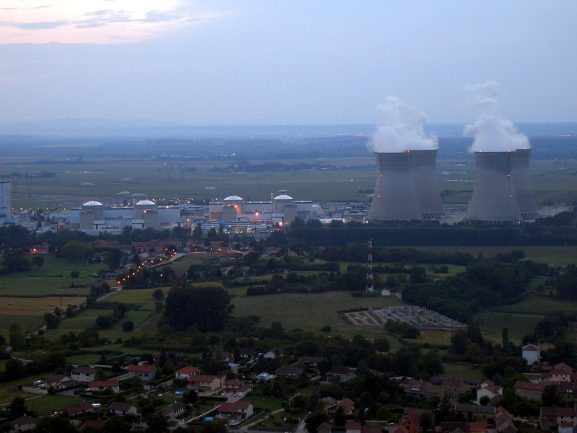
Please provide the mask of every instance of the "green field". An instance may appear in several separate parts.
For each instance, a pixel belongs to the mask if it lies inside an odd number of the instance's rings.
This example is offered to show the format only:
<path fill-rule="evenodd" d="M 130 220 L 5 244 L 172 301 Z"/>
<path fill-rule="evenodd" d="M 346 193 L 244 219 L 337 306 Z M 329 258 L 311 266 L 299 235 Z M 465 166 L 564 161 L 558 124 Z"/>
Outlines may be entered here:
<path fill-rule="evenodd" d="M 308 162 L 316 162 L 341 167 L 333 170 L 289 170 L 254 172 L 214 171 L 214 167 L 223 168 L 235 161 L 223 159 L 188 161 L 181 165 L 185 170 L 167 171 L 166 161 L 140 157 L 118 159 L 98 157 L 86 157 L 72 164 L 64 162 L 40 163 L 37 158 L 23 157 L 5 157 L 0 165 L 2 171 L 10 173 L 17 171 L 29 173 L 33 176 L 13 178 L 13 206 L 20 208 L 53 207 L 65 208 L 78 205 L 88 199 L 98 199 L 102 201 L 120 200 L 119 192 L 140 193 L 152 198 L 165 197 L 176 197 L 182 199 L 205 199 L 220 198 L 234 193 L 251 200 L 266 200 L 271 192 L 287 189 L 296 199 L 354 201 L 368 201 L 367 194 L 358 191 L 374 187 L 375 161 L 367 151 L 367 157 L 341 158 L 311 158 Z M 561 163 L 554 161 L 533 161 L 531 168 L 532 179 L 536 198 L 539 203 L 571 203 L 577 201 L 577 177 L 572 175 L 577 169 L 577 161 L 569 160 Z M 455 164 L 455 161 L 438 160 L 439 184 L 446 204 L 462 206 L 467 204 L 471 196 L 474 177 L 474 163 L 470 162 Z M 55 173 L 53 177 L 33 177 L 43 172 Z M 292 163 L 293 161 L 280 159 L 276 162 Z M 256 164 L 263 161 L 251 160 Z"/>
<path fill-rule="evenodd" d="M 475 316 L 487 338 L 497 342 L 501 341 L 502 328 L 508 328 L 510 340 L 516 343 L 521 343 L 522 337 L 532 332 L 537 322 L 543 318 L 546 314 L 558 311 L 573 312 L 577 311 L 577 302 L 573 302 L 556 299 L 538 295 L 530 295 L 518 303 L 496 307 L 489 311 L 480 313 Z"/>
<path fill-rule="evenodd" d="M 78 403 L 82 401 L 81 397 L 55 396 L 46 395 L 38 398 L 34 398 L 26 401 L 26 409 L 35 411 L 38 415 L 43 416 L 50 415 L 56 411 L 59 411 L 71 405 Z"/>
<path fill-rule="evenodd" d="M 507 253 L 516 250 L 524 251 L 527 260 L 544 263 L 554 266 L 564 266 L 577 263 L 577 246 L 520 246 L 516 245 L 506 246 L 425 246 L 416 248 L 422 250 L 457 252 L 468 253 L 476 256 L 480 253 L 486 256 L 503 253 Z"/>
<path fill-rule="evenodd" d="M 378 335 L 384 332 L 378 328 L 353 326 L 346 322 L 338 315 L 338 311 L 355 308 L 384 307 L 394 305 L 401 305 L 401 301 L 394 297 L 353 297 L 350 293 L 342 292 L 326 292 L 318 294 L 291 294 L 238 297 L 233 298 L 235 316 L 240 317 L 255 315 L 261 317 L 261 324 L 267 326 L 274 322 L 281 322 L 285 329 L 302 329 L 308 331 L 318 332 L 325 325 L 331 326 L 333 332 L 349 336 L 357 334 L 365 334 Z"/>

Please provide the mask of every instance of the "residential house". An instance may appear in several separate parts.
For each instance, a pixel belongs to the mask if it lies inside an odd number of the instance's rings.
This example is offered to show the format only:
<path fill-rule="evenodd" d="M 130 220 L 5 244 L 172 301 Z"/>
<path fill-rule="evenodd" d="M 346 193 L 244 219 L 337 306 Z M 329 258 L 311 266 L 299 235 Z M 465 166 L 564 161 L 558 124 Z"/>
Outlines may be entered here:
<path fill-rule="evenodd" d="M 469 389 L 468 385 L 464 382 L 462 378 L 443 377 L 440 384 L 442 395 L 447 394 L 451 398 L 458 399 L 460 395 Z"/>
<path fill-rule="evenodd" d="M 34 417 L 26 416 L 22 416 L 12 421 L 12 431 L 17 432 L 23 432 L 27 431 L 34 430 L 40 419 Z"/>
<path fill-rule="evenodd" d="M 333 382 L 341 382 L 339 383 L 347 382 L 355 378 L 355 369 L 350 367 L 334 367 L 326 373 L 326 380 Z"/>
<path fill-rule="evenodd" d="M 513 421 L 513 417 L 508 411 L 501 407 L 498 407 L 496 412 L 495 419 L 495 430 L 499 433 L 516 433 L 517 429 L 514 425 Z"/>
<path fill-rule="evenodd" d="M 234 396 L 243 397 L 247 395 L 252 389 L 251 385 L 245 383 L 245 382 L 238 380 L 235 379 L 231 380 L 225 381 L 224 386 L 224 390 L 223 394 L 229 396 Z"/>
<path fill-rule="evenodd" d="M 71 379 L 80 382 L 87 383 L 95 380 L 96 373 L 96 369 L 86 366 L 81 366 L 72 370 L 70 375 Z"/>
<path fill-rule="evenodd" d="M 522 347 L 522 357 L 526 362 L 528 366 L 532 366 L 532 365 L 540 362 L 540 348 L 533 344 L 529 344 Z"/>
<path fill-rule="evenodd" d="M 276 369 L 275 371 L 275 375 L 279 377 L 288 377 L 293 378 L 301 376 L 303 374 L 303 370 L 300 368 L 293 365 L 286 365 L 288 366 L 283 366 Z"/>
<path fill-rule="evenodd" d="M 437 397 L 441 398 L 443 396 L 442 391 L 440 387 L 429 382 L 416 379 L 409 379 L 402 383 L 403 390 L 408 394 L 428 399 Z"/>
<path fill-rule="evenodd" d="M 298 358 L 297 363 L 298 364 L 308 367 L 313 368 L 317 368 L 320 363 L 327 362 L 327 361 L 326 357 L 322 356 L 302 356 Z"/>
<path fill-rule="evenodd" d="M 100 381 L 91 381 L 88 386 L 87 391 L 92 392 L 101 392 L 110 390 L 114 393 L 119 393 L 120 389 L 119 380 L 102 380 Z"/>
<path fill-rule="evenodd" d="M 458 403 L 454 406 L 454 410 L 456 414 L 463 414 L 469 419 L 477 421 L 483 420 L 484 421 L 490 420 L 494 420 L 496 415 L 496 408 L 491 406 L 481 406 L 473 404 L 467 403 Z"/>
<path fill-rule="evenodd" d="M 90 413 L 92 412 L 94 408 L 91 404 L 85 402 L 81 402 L 67 407 L 61 412 L 71 417 L 75 417 L 83 414 Z"/>
<path fill-rule="evenodd" d="M 546 386 L 544 383 L 536 383 L 520 381 L 517 381 L 514 386 L 514 390 L 516 394 L 522 397 L 534 400 L 541 401 L 542 395 L 544 390 Z"/>
<path fill-rule="evenodd" d="M 188 380 L 187 389 L 194 390 L 198 392 L 213 392 L 217 390 L 221 387 L 221 380 L 217 376 L 211 375 L 192 375 Z"/>
<path fill-rule="evenodd" d="M 403 415 L 400 420 L 399 425 L 403 427 L 407 433 L 421 433 L 421 417 L 426 410 L 415 408 L 409 407 L 405 407 Z"/>
<path fill-rule="evenodd" d="M 175 372 L 175 378 L 181 380 L 187 380 L 191 377 L 195 375 L 200 375 L 200 369 L 196 367 L 190 366 L 185 366 Z"/>
<path fill-rule="evenodd" d="M 113 415 L 120 416 L 133 415 L 137 416 L 138 412 L 137 408 L 133 404 L 126 402 L 112 402 L 109 407 L 109 412 Z"/>
<path fill-rule="evenodd" d="M 235 402 L 228 402 L 221 405 L 217 410 L 218 414 L 229 419 L 236 420 L 244 420 L 250 418 L 254 412 L 254 408 L 251 402 L 244 401 L 240 400 Z"/>
<path fill-rule="evenodd" d="M 140 364 L 136 365 L 130 365 L 128 368 L 129 375 L 132 377 L 136 377 L 140 378 L 144 382 L 148 382 L 154 380 L 156 376 L 156 368 L 154 365 L 146 364 Z"/>
<path fill-rule="evenodd" d="M 487 430 L 487 425 L 486 421 L 476 421 L 474 422 L 445 422 L 441 423 L 441 431 L 450 433 L 452 432 L 475 433 L 485 433 Z"/>
<path fill-rule="evenodd" d="M 168 418 L 176 418 L 180 416 L 185 412 L 186 408 L 186 407 L 183 403 L 179 402 L 175 402 L 162 407 L 161 411 L 162 415 Z"/>
<path fill-rule="evenodd" d="M 540 422 L 540 428 L 543 430 L 549 430 L 558 427 L 563 423 L 570 424 L 574 427 L 577 426 L 577 412 L 575 407 L 566 408 L 560 407 L 541 407 L 539 420 Z"/>
<path fill-rule="evenodd" d="M 554 366 L 552 370 L 547 373 L 544 373 L 541 378 L 542 381 L 553 382 L 557 383 L 562 382 L 571 382 L 573 378 L 573 369 L 568 365 L 564 363 L 561 363 Z"/>
<path fill-rule="evenodd" d="M 334 416 L 339 409 L 342 409 L 345 416 L 351 415 L 354 409 L 355 405 L 354 401 L 348 398 L 344 398 L 341 400 L 333 400 L 330 405 L 327 406 L 327 411 L 330 416 Z"/>
<path fill-rule="evenodd" d="M 44 387 L 48 388 L 52 388 L 57 391 L 71 387 L 77 383 L 70 378 L 64 375 L 58 374 L 54 374 L 50 375 L 44 379 Z"/>
<path fill-rule="evenodd" d="M 502 387 L 496 385 L 491 381 L 486 381 L 481 384 L 481 387 L 477 389 L 476 394 L 476 403 L 481 405 L 481 401 L 484 397 L 488 398 L 489 402 L 494 400 L 497 397 L 502 395 L 503 391 Z"/>

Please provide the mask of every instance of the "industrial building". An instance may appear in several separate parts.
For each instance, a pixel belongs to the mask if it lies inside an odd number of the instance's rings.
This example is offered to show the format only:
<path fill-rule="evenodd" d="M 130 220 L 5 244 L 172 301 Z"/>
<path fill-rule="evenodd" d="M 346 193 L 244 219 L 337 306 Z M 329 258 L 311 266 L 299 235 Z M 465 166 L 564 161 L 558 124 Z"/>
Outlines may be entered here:
<path fill-rule="evenodd" d="M 403 152 L 391 153 L 376 152 L 377 170 L 377 175 L 374 192 L 368 215 L 368 221 L 413 220 L 436 220 L 441 218 L 442 210 L 435 169 L 437 149 L 429 150 L 412 150 Z"/>
<path fill-rule="evenodd" d="M 515 151 L 507 152 L 474 152 L 476 170 L 475 183 L 473 193 L 468 210 L 467 219 L 475 221 L 504 222 L 521 221 L 521 212 L 513 178 L 513 169 L 515 162 Z"/>
<path fill-rule="evenodd" d="M 151 200 L 142 200 L 135 203 L 134 206 L 104 206 L 101 202 L 92 200 L 85 203 L 79 208 L 74 208 L 70 210 L 70 228 L 78 230 L 94 235 L 104 232 L 115 234 L 120 233 L 126 227 L 131 227 L 134 229 L 145 229 L 149 228 L 157 230 L 165 229 L 169 229 L 179 225 L 181 219 L 179 207 L 163 206 L 159 206 Z"/>
<path fill-rule="evenodd" d="M 280 226 L 287 225 L 293 222 L 297 217 L 305 222 L 314 216 L 314 206 L 312 201 L 299 201 L 284 193 L 265 201 L 245 201 L 242 197 L 235 195 L 228 196 L 222 200 L 209 202 L 209 222 L 204 226 L 213 228 L 217 224 L 221 227 L 225 227 L 230 231 L 236 231 L 247 232 L 263 230 L 267 227 L 279 225 Z"/>
<path fill-rule="evenodd" d="M 0 179 L 0 224 L 12 222 L 11 197 L 11 181 L 8 179 Z"/>
<path fill-rule="evenodd" d="M 537 208 L 533 193 L 529 170 L 531 153 L 531 149 L 518 149 L 513 153 L 512 170 L 512 178 L 518 201 L 519 209 L 523 220 L 533 220 L 537 218 Z"/>

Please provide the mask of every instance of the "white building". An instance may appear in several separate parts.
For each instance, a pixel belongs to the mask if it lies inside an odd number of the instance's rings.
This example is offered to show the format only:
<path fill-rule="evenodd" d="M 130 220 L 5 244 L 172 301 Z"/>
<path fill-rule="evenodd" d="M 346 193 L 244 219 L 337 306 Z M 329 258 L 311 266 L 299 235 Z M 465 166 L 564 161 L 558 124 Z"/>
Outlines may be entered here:
<path fill-rule="evenodd" d="M 532 365 L 540 362 L 540 348 L 537 346 L 532 344 L 528 344 L 522 348 L 522 358 L 528 363 L 526 364 L 530 366 Z"/>
<path fill-rule="evenodd" d="M 79 208 L 70 209 L 70 225 L 71 229 L 76 229 L 94 235 L 104 232 L 115 234 L 120 234 L 125 227 L 130 227 L 143 230 L 149 228 L 157 230 L 170 229 L 180 224 L 181 217 L 179 207 L 159 206 L 151 200 L 142 200 L 138 202 L 133 206 L 105 206 L 100 202 L 91 200 L 85 203 Z"/>

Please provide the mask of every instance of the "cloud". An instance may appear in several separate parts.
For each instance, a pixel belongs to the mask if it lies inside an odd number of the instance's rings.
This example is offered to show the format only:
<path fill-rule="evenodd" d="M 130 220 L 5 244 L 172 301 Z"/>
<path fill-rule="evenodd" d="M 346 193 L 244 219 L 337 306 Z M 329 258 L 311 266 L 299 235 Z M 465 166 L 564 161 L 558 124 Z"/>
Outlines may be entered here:
<path fill-rule="evenodd" d="M 22 0 L 3 0 L 2 17 L 0 24 L 0 45 L 13 44 L 36 44 L 53 43 L 76 44 L 106 44 L 139 42 L 189 25 L 194 22 L 216 18 L 217 14 L 198 11 L 193 2 L 184 0 L 164 0 L 160 3 L 156 0 L 55 0 L 49 5 L 43 4 L 44 0 L 27 0 L 27 7 L 22 7 Z"/>
<path fill-rule="evenodd" d="M 502 152 L 513 151 L 519 149 L 529 149 L 531 146 L 527 136 L 518 131 L 512 121 L 504 117 L 501 112 L 498 96 L 499 84 L 493 81 L 487 81 L 487 82 L 475 84 L 469 84 L 465 86 L 465 90 L 468 102 L 479 110 L 478 118 L 471 124 L 467 125 L 464 131 L 464 135 L 474 138 L 473 143 L 470 149 L 471 152 Z"/>
<path fill-rule="evenodd" d="M 438 145 L 436 137 L 426 134 L 424 130 L 425 118 L 424 114 L 417 111 L 410 107 L 397 97 L 393 96 L 387 96 L 383 102 L 378 105 L 377 110 L 379 117 L 375 132 L 368 143 L 370 149 L 375 152 L 392 153 L 397 153 L 409 150 L 424 150 L 437 149 Z"/>

